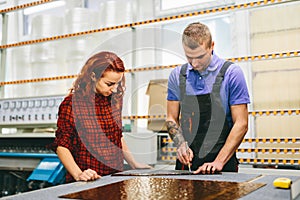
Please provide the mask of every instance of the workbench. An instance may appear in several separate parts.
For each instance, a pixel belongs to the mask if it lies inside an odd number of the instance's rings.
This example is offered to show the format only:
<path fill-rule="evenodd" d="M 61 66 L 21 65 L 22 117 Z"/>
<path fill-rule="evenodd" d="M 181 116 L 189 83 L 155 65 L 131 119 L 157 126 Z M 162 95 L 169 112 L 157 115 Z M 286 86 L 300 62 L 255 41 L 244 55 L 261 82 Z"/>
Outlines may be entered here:
<path fill-rule="evenodd" d="M 209 175 L 170 175 L 148 176 L 149 178 L 158 177 L 156 178 L 186 179 L 191 180 L 216 181 L 235 182 L 239 182 L 264 183 L 265 185 L 242 197 L 239 199 L 246 200 L 286 200 L 290 200 L 290 189 L 278 189 L 273 186 L 273 182 L 276 178 L 283 177 L 279 175 L 270 175 L 252 174 L 238 173 L 222 172 L 221 174 Z M 102 186 L 139 177 L 142 176 L 115 176 L 109 175 L 95 181 L 87 182 L 77 182 L 55 186 L 38 190 L 23 193 L 6 197 L 2 199 L 25 200 L 36 200 L 34 199 L 52 200 L 57 199 L 62 200 L 67 198 L 59 198 L 59 196 L 77 192 Z M 294 181 L 300 179 L 300 175 L 298 176 L 284 176 Z M 114 194 L 106 194 L 109 196 Z"/>

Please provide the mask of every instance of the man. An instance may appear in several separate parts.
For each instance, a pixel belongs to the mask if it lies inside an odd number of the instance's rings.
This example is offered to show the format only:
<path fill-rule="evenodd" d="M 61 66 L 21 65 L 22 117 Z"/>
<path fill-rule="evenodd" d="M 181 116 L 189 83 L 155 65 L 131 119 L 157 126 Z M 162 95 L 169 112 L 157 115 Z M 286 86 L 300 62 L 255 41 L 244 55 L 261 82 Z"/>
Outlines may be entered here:
<path fill-rule="evenodd" d="M 214 43 L 209 29 L 206 25 L 197 22 L 187 26 L 183 33 L 182 40 L 183 47 L 188 63 L 184 65 L 176 67 L 170 74 L 168 82 L 167 113 L 166 125 L 170 136 L 177 147 L 177 154 L 176 169 L 183 169 L 187 170 L 189 165 L 195 173 L 215 173 L 221 171 L 238 172 L 238 162 L 235 153 L 243 139 L 248 129 L 248 113 L 247 104 L 250 103 L 248 91 L 245 79 L 242 70 L 235 64 L 228 62 L 218 57 L 214 51 Z"/>

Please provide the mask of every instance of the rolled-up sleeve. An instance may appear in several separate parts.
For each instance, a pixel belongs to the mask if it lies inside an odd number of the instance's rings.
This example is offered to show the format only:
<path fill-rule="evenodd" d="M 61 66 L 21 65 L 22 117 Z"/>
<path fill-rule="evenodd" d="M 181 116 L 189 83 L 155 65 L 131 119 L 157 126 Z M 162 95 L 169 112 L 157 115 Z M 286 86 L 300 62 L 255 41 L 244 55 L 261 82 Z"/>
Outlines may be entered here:
<path fill-rule="evenodd" d="M 168 81 L 167 99 L 167 100 L 172 101 L 178 101 L 180 100 L 180 96 L 179 81 L 179 71 L 180 71 L 178 67 L 174 69 L 170 74 Z"/>
<path fill-rule="evenodd" d="M 57 124 L 56 137 L 54 141 L 48 148 L 52 149 L 55 153 L 58 146 L 62 146 L 69 149 L 71 152 L 73 147 L 74 149 L 74 138 L 76 130 L 75 127 L 74 120 L 72 112 L 72 103 L 71 98 L 67 97 L 66 97 L 60 105 L 59 108 Z"/>

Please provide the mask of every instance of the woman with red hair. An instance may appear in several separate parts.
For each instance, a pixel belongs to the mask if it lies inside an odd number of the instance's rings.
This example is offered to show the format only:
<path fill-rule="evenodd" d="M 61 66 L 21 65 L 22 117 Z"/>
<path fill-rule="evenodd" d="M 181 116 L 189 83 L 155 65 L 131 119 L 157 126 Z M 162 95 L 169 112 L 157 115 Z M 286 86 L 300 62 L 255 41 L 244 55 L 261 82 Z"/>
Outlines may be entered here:
<path fill-rule="evenodd" d="M 68 172 L 66 176 L 66 182 L 95 180 L 105 175 L 111 174 L 116 172 L 123 171 L 124 158 L 133 169 L 140 168 L 150 168 L 150 166 L 135 161 L 126 144 L 122 136 L 122 107 L 125 84 L 125 79 L 124 74 L 125 70 L 123 62 L 117 55 L 111 52 L 101 52 L 92 56 L 87 60 L 69 93 L 62 102 L 59 108 L 56 136 L 54 143 L 49 146 L 54 150 Z"/>

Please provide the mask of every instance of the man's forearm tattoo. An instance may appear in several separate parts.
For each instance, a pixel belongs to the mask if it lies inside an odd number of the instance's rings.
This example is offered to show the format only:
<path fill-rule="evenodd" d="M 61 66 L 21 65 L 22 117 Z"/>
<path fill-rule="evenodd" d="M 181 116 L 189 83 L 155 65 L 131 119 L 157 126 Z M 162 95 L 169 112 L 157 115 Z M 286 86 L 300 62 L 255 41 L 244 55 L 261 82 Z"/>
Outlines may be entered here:
<path fill-rule="evenodd" d="M 183 136 L 181 127 L 178 126 L 175 122 L 171 121 L 167 121 L 166 123 L 168 134 L 169 132 L 169 135 L 173 141 L 176 146 L 179 147 L 182 143 L 186 142 L 185 141 Z"/>

